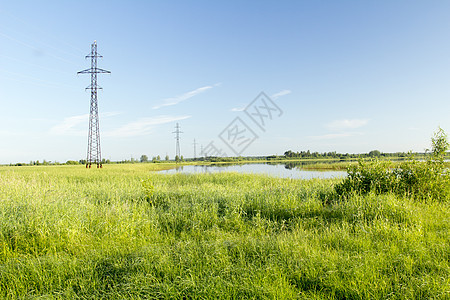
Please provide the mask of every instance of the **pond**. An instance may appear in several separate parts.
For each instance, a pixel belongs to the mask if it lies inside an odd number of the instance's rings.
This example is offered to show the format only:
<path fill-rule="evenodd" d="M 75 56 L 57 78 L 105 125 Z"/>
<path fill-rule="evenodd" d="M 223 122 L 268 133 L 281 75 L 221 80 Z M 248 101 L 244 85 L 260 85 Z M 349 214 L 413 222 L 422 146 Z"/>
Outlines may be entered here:
<path fill-rule="evenodd" d="M 186 174 L 205 173 L 235 172 L 257 174 L 264 174 L 275 177 L 284 178 L 301 179 L 324 178 L 338 178 L 347 176 L 347 171 L 333 171 L 325 170 L 327 171 L 313 170 L 303 170 L 300 168 L 293 168 L 287 164 L 275 164 L 253 163 L 247 163 L 249 164 L 221 165 L 193 165 L 181 166 L 169 170 L 159 171 L 159 173 L 166 174 L 171 174 L 182 173 Z"/>

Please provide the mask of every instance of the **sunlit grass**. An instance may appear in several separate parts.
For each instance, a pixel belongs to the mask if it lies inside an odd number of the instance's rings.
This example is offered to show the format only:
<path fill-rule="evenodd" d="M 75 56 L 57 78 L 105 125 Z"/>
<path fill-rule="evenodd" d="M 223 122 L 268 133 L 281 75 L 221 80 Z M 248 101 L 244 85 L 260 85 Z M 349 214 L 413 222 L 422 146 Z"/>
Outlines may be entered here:
<path fill-rule="evenodd" d="M 161 164 L 137 164 L 133 165 L 109 165 L 101 170 L 72 166 L 0 168 L 0 298 L 135 298 L 215 298 L 394 299 L 444 299 L 450 297 L 450 211 L 448 202 L 422 202 L 393 195 L 356 195 L 338 204 L 328 205 L 333 186 L 338 180 L 303 180 L 281 179 L 264 176 L 235 174 L 160 175 L 151 171 L 165 166 Z M 155 188 L 149 200 L 141 181 L 150 182 Z"/>

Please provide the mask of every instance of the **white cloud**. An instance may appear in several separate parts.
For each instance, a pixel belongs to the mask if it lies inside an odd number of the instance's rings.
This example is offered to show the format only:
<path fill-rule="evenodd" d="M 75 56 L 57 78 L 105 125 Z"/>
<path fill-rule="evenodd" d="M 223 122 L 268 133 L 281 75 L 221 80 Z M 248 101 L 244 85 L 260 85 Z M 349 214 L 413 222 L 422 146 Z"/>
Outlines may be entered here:
<path fill-rule="evenodd" d="M 289 90 L 283 90 L 277 93 L 272 95 L 271 98 L 272 99 L 274 100 L 282 96 L 284 96 L 289 94 L 292 92 Z M 230 110 L 230 111 L 235 112 L 240 112 L 245 110 L 247 106 L 247 105 L 239 107 L 235 107 L 231 109 Z"/>
<path fill-rule="evenodd" d="M 86 134 L 86 130 L 85 129 L 82 133 L 80 129 L 76 129 L 77 125 L 82 124 L 82 123 L 87 124 L 88 122 L 89 114 L 85 114 L 81 115 L 75 116 L 65 118 L 62 122 L 54 126 L 50 129 L 50 133 L 52 134 L 59 135 L 74 135 L 78 136 L 81 135 Z"/>
<path fill-rule="evenodd" d="M 277 93 L 272 95 L 271 98 L 275 100 L 276 99 L 282 96 L 283 96 L 287 95 L 291 93 L 291 90 L 283 90 Z"/>
<path fill-rule="evenodd" d="M 56 135 L 65 135 L 78 136 L 82 136 L 87 134 L 87 129 L 89 118 L 89 114 L 82 114 L 84 115 L 79 115 L 65 118 L 62 122 L 54 126 L 50 129 L 50 133 Z M 120 114 L 119 112 L 107 112 L 99 114 L 99 118 L 105 118 L 114 116 Z M 78 126 L 83 124 L 83 129 Z"/>
<path fill-rule="evenodd" d="M 236 107 L 231 109 L 230 111 L 235 112 L 239 112 L 244 111 L 246 107 L 245 106 L 243 107 Z"/>
<path fill-rule="evenodd" d="M 133 122 L 131 122 L 115 130 L 109 132 L 105 132 L 102 136 L 115 137 L 123 137 L 140 136 L 148 134 L 158 125 L 169 123 L 189 118 L 192 116 L 166 116 L 162 115 L 164 116 L 159 116 L 151 118 L 143 118 Z"/>
<path fill-rule="evenodd" d="M 100 118 L 111 117 L 118 115 L 122 114 L 120 113 L 122 112 L 106 112 L 104 113 L 100 113 L 99 116 Z"/>
<path fill-rule="evenodd" d="M 19 134 L 20 133 L 11 132 L 13 131 L 4 130 L 0 130 L 0 137 L 15 137 L 19 135 Z M 24 135 L 22 134 L 21 134 L 20 135 Z"/>
<path fill-rule="evenodd" d="M 326 128 L 333 131 L 339 131 L 351 129 L 354 129 L 362 127 L 368 124 L 369 120 L 370 119 L 345 119 L 341 120 L 336 120 L 325 125 Z"/>
<path fill-rule="evenodd" d="M 189 118 L 192 116 L 168 116 L 162 115 L 157 117 L 147 118 L 142 118 L 124 125 L 116 129 L 108 131 L 101 131 L 100 135 L 110 137 L 120 137 L 139 136 L 148 134 L 152 129 L 159 125 Z M 79 115 L 65 118 L 62 122 L 54 126 L 50 129 L 50 133 L 54 135 L 82 136 L 86 136 L 89 117 L 89 114 Z M 99 115 L 100 119 L 115 116 L 121 113 L 116 112 L 106 112 Z"/>
<path fill-rule="evenodd" d="M 163 100 L 163 103 L 160 104 L 153 107 L 153 109 L 158 109 L 162 107 L 175 105 L 181 102 L 193 97 L 206 91 L 213 88 L 221 85 L 221 83 L 217 83 L 217 84 L 201 87 L 196 89 L 192 91 L 190 91 L 178 96 L 169 98 Z"/>
<path fill-rule="evenodd" d="M 350 137 L 356 135 L 362 135 L 359 133 L 352 133 L 347 132 L 343 133 L 340 133 L 328 134 L 317 136 L 311 136 L 312 139 L 321 140 L 337 139 L 342 138 Z"/>

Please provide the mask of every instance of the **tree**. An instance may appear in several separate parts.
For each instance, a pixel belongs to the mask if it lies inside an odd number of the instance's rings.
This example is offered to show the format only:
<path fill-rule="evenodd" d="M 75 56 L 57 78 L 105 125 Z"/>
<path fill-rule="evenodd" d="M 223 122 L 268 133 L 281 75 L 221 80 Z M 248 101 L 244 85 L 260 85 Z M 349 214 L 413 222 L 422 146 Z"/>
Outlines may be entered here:
<path fill-rule="evenodd" d="M 141 155 L 140 160 L 140 162 L 144 163 L 142 162 L 148 162 L 148 156 L 146 155 Z"/>
<path fill-rule="evenodd" d="M 165 158 L 166 161 L 169 161 L 169 155 L 166 155 Z"/>
<path fill-rule="evenodd" d="M 369 156 L 372 157 L 379 157 L 381 156 L 381 152 L 378 150 L 373 150 L 369 152 Z"/>
<path fill-rule="evenodd" d="M 293 157 L 294 155 L 294 153 L 290 150 L 289 150 L 284 153 L 285 157 Z"/>
<path fill-rule="evenodd" d="M 180 161 L 180 159 L 178 155 L 175 156 L 175 161 L 178 162 Z"/>
<path fill-rule="evenodd" d="M 161 160 L 160 155 L 157 155 L 156 160 L 159 161 Z"/>
<path fill-rule="evenodd" d="M 435 161 L 436 160 L 442 162 L 444 161 L 445 154 L 449 149 L 450 145 L 447 139 L 447 135 L 441 127 L 439 127 L 437 131 L 432 138 L 432 153 Z"/>

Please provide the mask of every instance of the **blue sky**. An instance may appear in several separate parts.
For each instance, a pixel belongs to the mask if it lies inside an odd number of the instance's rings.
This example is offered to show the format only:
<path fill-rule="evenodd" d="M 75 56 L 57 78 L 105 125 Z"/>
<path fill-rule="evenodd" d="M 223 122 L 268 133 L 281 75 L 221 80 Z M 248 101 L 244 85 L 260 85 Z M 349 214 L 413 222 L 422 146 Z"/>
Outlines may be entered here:
<path fill-rule="evenodd" d="M 287 150 L 333 151 L 359 153 L 377 149 L 384 152 L 421 151 L 430 147 L 430 137 L 439 125 L 450 133 L 450 1 L 61 1 L 1 1 L 0 8 L 0 163 L 40 160 L 61 161 L 86 158 L 90 93 L 84 90 L 90 83 L 89 75 L 76 75 L 77 71 L 89 68 L 89 61 L 85 59 L 94 40 L 98 42 L 98 52 L 104 56 L 98 66 L 113 73 L 99 75 L 99 85 L 103 87 L 98 97 L 103 158 L 116 160 L 168 154 L 173 159 L 175 152 L 174 126 L 179 121 L 181 128 L 181 152 L 186 157 L 193 157 L 193 140 L 197 141 L 197 154 L 211 142 L 229 155 L 235 154 L 218 136 L 238 117 L 258 137 L 240 153 L 246 155 L 282 154 Z M 282 112 L 266 119 L 264 131 L 243 111 L 261 92 L 269 96 Z"/>

